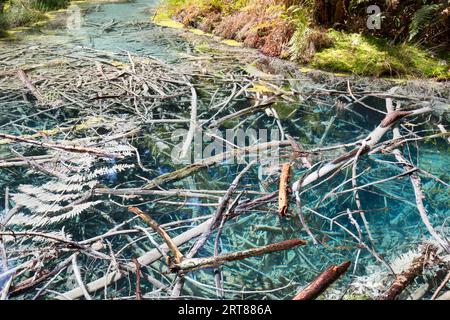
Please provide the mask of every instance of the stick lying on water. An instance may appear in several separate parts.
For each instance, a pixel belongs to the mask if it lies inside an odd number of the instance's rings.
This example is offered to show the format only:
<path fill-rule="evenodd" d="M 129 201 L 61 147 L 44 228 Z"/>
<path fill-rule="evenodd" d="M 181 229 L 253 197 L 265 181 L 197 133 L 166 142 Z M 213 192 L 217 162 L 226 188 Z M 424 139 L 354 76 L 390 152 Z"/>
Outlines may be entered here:
<path fill-rule="evenodd" d="M 181 271 L 186 272 L 204 268 L 216 267 L 227 262 L 245 259 L 251 257 L 268 253 L 291 249 L 298 246 L 307 244 L 307 242 L 303 240 L 299 239 L 292 239 L 284 241 L 242 251 L 224 254 L 222 255 L 204 258 L 200 258 L 184 259 L 181 263 L 171 266 L 171 271 L 176 272 Z"/>
<path fill-rule="evenodd" d="M 54 149 L 62 150 L 70 152 L 79 153 L 87 153 L 95 155 L 100 157 L 113 158 L 120 158 L 120 155 L 108 153 L 101 150 L 92 148 L 75 146 L 58 144 L 50 143 L 43 142 L 25 137 L 18 136 L 2 133 L 0 133 L 0 138 L 6 139 L 19 142 L 36 145 L 47 148 Z"/>
<path fill-rule="evenodd" d="M 342 264 L 337 266 L 333 265 L 323 272 L 315 279 L 304 289 L 295 296 L 292 300 L 313 300 L 317 298 L 321 294 L 331 285 L 345 273 L 349 267 L 352 262 L 348 261 Z"/>

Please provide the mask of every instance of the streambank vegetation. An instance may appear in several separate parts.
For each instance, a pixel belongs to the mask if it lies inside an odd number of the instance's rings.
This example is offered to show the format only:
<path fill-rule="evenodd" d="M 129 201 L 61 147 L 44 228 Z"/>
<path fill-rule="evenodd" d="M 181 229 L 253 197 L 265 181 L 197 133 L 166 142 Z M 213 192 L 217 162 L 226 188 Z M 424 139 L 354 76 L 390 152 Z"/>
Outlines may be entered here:
<path fill-rule="evenodd" d="M 0 34 L 8 29 L 29 25 L 46 19 L 46 12 L 63 8 L 69 4 L 70 0 L 23 0 L 25 1 L 17 0 L 0 0 Z"/>
<path fill-rule="evenodd" d="M 234 39 L 250 47 L 257 48 L 266 55 L 287 58 L 324 70 L 348 72 L 360 75 L 389 76 L 439 77 L 444 78 L 449 76 L 449 61 L 450 7 L 448 1 L 389 1 L 304 0 L 167 0 L 157 13 L 157 18 L 169 17 L 189 27 L 197 28 L 227 39 Z M 377 5 L 381 11 L 379 15 L 368 16 L 367 9 L 370 5 Z M 380 23 L 380 29 L 370 29 L 367 22 L 372 18 Z"/>

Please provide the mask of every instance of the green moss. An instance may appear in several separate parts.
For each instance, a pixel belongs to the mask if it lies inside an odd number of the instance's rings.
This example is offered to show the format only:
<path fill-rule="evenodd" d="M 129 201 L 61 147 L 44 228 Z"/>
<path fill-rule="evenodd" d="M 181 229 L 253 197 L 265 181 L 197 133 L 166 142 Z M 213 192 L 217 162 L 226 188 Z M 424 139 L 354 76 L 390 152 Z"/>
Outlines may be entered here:
<path fill-rule="evenodd" d="M 356 34 L 348 34 L 332 30 L 328 34 L 335 39 L 335 43 L 331 48 L 325 49 L 315 55 L 311 63 L 313 67 L 330 71 L 335 71 L 348 72 L 360 75 L 381 76 L 401 76 L 432 77 L 450 77 L 448 62 L 433 57 L 425 51 L 415 46 L 406 44 L 398 45 L 391 45 L 382 40 Z"/>

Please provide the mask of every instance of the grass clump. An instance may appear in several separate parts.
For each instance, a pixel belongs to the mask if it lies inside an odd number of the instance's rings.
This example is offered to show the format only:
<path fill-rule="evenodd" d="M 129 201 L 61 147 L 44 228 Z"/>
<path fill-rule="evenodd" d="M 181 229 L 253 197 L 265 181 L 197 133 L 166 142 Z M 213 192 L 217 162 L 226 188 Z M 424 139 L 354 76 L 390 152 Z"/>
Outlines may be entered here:
<path fill-rule="evenodd" d="M 425 51 L 411 44 L 404 44 L 392 45 L 383 40 L 354 33 L 349 34 L 333 30 L 331 30 L 327 33 L 335 40 L 333 46 L 316 53 L 311 62 L 313 67 L 330 71 L 341 72 L 347 72 L 359 75 L 384 76 L 402 76 L 407 75 L 421 77 L 449 77 L 449 72 L 447 63 L 431 56 Z"/>
<path fill-rule="evenodd" d="M 62 8 L 67 6 L 70 0 L 11 0 L 4 3 L 3 9 L 0 13 L 0 30 L 4 30 L 12 28 L 30 25 L 44 19 L 46 19 L 45 12 Z"/>

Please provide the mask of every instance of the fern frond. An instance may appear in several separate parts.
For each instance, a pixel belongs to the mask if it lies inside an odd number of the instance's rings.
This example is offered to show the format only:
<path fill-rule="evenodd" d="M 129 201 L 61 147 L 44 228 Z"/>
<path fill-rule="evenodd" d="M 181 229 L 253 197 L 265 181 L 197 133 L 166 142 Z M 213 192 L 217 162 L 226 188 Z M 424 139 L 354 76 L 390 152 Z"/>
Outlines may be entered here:
<path fill-rule="evenodd" d="M 431 4 L 429 5 L 424 5 L 414 13 L 412 17 L 411 22 L 409 26 L 409 36 L 408 40 L 410 41 L 419 34 L 419 33 L 425 26 L 430 24 L 430 20 L 435 13 L 441 6 L 440 4 Z"/>

